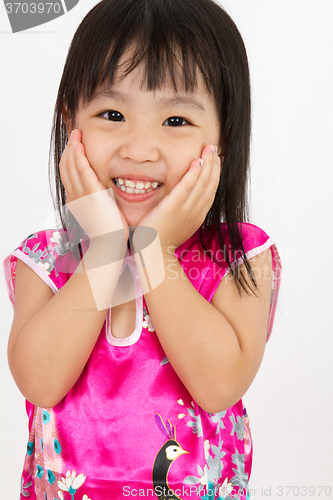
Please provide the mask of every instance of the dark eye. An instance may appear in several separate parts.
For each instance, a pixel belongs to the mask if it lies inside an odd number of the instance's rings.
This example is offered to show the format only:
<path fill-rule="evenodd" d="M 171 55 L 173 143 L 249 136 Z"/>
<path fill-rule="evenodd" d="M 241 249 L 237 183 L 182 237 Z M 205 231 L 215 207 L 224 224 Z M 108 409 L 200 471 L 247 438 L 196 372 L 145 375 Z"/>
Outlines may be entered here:
<path fill-rule="evenodd" d="M 103 112 L 100 116 L 106 117 L 108 120 L 117 122 L 124 121 L 124 117 L 120 112 L 113 110 L 110 110 Z"/>
<path fill-rule="evenodd" d="M 164 123 L 165 125 L 168 121 L 169 122 L 169 126 L 174 127 L 176 127 L 188 124 L 190 123 L 185 119 L 181 117 L 169 117 Z"/>

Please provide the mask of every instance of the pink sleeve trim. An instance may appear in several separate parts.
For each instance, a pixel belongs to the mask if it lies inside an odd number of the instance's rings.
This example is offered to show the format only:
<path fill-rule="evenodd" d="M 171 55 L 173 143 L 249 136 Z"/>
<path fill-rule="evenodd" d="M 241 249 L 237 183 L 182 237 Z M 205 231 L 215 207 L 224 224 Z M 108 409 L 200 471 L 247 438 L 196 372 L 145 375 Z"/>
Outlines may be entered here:
<path fill-rule="evenodd" d="M 280 287 L 282 266 L 280 257 L 277 249 L 275 244 L 271 246 L 272 258 L 272 267 L 273 269 L 272 284 L 271 301 L 267 333 L 267 342 L 271 335 L 273 327 L 275 315 L 277 307 L 278 300 Z"/>
<path fill-rule="evenodd" d="M 11 272 L 13 263 L 12 261 L 12 257 L 16 257 L 16 259 L 19 259 L 29 266 L 43 281 L 47 285 L 50 287 L 53 293 L 57 293 L 58 289 L 52 281 L 44 269 L 40 266 L 21 250 L 17 249 L 4 260 L 4 271 L 8 293 L 11 302 L 13 306 L 15 302 L 14 295 L 14 289 Z"/>
<path fill-rule="evenodd" d="M 5 258 L 3 265 L 4 272 L 7 289 L 9 297 L 10 300 L 13 307 L 14 307 L 14 289 L 12 280 L 11 267 L 11 258 L 12 254 L 11 254 Z"/>
<path fill-rule="evenodd" d="M 246 256 L 248 260 L 260 254 L 273 245 L 275 245 L 275 243 L 272 238 L 269 238 L 264 244 L 249 251 L 245 253 Z M 231 267 L 234 268 L 242 264 L 243 263 L 243 259 L 242 257 L 231 263 Z M 226 271 L 225 275 L 222 277 L 225 277 L 230 271 L 229 267 Z"/>

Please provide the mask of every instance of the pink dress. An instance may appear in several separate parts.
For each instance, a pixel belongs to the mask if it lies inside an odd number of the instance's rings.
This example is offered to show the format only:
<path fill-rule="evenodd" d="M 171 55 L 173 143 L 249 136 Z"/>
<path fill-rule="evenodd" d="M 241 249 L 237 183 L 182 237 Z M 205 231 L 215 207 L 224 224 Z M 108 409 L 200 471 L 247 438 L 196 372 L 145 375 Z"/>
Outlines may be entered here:
<path fill-rule="evenodd" d="M 252 459 L 252 443 L 247 412 L 241 400 L 226 411 L 210 414 L 201 409 L 193 399 L 176 374 L 163 351 L 153 326 L 141 288 L 133 256 L 127 251 L 121 273 L 129 266 L 136 289 L 136 324 L 134 332 L 126 339 L 114 338 L 110 330 L 110 309 L 92 353 L 79 379 L 61 402 L 51 409 L 38 408 L 26 400 L 26 407 L 29 420 L 29 437 L 21 483 L 21 499 L 122 500 L 136 496 L 165 499 L 191 498 L 244 500 L 249 498 L 248 488 Z M 31 234 L 14 252 L 5 259 L 4 266 L 10 299 L 14 306 L 15 269 L 18 258 L 31 267 L 55 294 L 67 282 L 71 275 L 63 266 L 64 260 L 77 262 L 63 237 L 65 233 L 51 230 Z M 203 253 L 198 231 L 176 250 L 176 256 L 188 278 L 199 293 L 210 302 L 221 280 L 227 272 L 227 263 L 222 269 L 207 257 L 197 258 L 199 252 Z M 271 334 L 279 290 L 281 263 L 274 241 L 262 230 L 255 225 L 242 223 L 243 245 L 249 259 L 269 248 L 272 252 L 273 274 L 271 301 L 267 337 Z M 227 241 L 228 236 L 226 224 L 220 223 Z"/>

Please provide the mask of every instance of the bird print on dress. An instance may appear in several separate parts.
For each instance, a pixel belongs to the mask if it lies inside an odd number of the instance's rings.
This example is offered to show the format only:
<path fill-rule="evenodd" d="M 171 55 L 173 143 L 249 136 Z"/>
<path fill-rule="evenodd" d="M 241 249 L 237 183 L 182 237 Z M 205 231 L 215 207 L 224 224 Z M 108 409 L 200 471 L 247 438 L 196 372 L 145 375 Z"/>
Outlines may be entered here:
<path fill-rule="evenodd" d="M 167 478 L 170 467 L 175 459 L 184 454 L 189 453 L 181 448 L 179 444 L 176 440 L 176 431 L 175 426 L 171 424 L 168 419 L 166 425 L 165 425 L 160 415 L 156 413 L 155 420 L 159 428 L 168 439 L 168 440 L 161 448 L 158 452 L 155 459 L 152 472 L 153 485 L 156 496 L 161 500 L 181 500 L 180 497 L 176 496 L 168 484 Z"/>

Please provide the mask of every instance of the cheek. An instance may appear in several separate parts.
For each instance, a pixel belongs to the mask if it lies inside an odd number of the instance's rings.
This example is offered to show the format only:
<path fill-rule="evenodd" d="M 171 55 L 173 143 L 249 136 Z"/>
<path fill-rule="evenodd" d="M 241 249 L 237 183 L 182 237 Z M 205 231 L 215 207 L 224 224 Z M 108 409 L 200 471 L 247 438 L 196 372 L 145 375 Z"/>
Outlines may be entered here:
<path fill-rule="evenodd" d="M 169 191 L 171 191 L 183 178 L 186 173 L 187 173 L 192 162 L 195 159 L 193 155 L 191 156 L 187 155 L 182 157 L 179 154 L 179 158 L 174 158 L 174 162 L 170 159 L 168 171 L 168 179 Z"/>
<path fill-rule="evenodd" d="M 97 137 L 82 133 L 82 142 L 84 146 L 85 150 L 85 154 L 92 168 L 95 169 L 101 168 L 107 160 L 108 154 L 108 149 L 105 143 L 101 142 Z"/>

